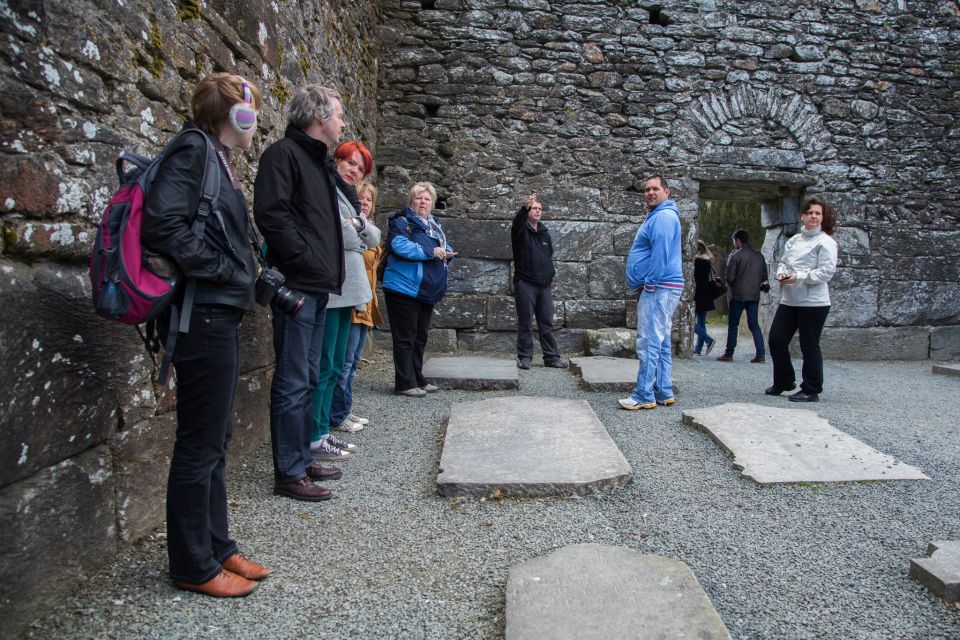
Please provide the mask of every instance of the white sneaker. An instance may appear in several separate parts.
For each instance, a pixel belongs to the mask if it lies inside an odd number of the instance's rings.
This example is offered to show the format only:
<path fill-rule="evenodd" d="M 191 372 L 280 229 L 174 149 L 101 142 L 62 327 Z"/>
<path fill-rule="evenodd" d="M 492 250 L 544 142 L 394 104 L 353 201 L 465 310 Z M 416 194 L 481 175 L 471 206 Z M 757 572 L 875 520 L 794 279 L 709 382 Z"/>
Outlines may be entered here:
<path fill-rule="evenodd" d="M 364 429 L 364 427 L 361 423 L 352 422 L 348 419 L 339 425 L 333 426 L 332 425 L 331 430 L 342 432 L 346 432 L 350 433 L 359 431 Z"/>
<path fill-rule="evenodd" d="M 422 387 L 423 391 L 430 393 L 437 392 L 439 389 L 439 387 L 430 383 L 427 383 Z"/>
<path fill-rule="evenodd" d="M 622 409 L 631 410 L 645 410 L 654 409 L 658 406 L 656 402 L 645 403 L 636 401 L 631 397 L 618 400 L 619 405 Z"/>
<path fill-rule="evenodd" d="M 352 422 L 365 426 L 369 424 L 369 420 L 367 418 L 361 417 L 355 414 L 351 413 L 347 419 Z"/>

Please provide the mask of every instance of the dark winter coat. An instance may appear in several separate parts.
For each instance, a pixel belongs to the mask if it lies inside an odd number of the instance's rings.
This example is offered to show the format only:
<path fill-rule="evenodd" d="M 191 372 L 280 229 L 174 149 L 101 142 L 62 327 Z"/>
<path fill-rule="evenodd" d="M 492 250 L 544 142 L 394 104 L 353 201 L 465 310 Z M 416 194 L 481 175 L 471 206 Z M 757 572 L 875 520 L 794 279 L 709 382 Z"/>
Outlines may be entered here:
<path fill-rule="evenodd" d="M 549 287 L 556 273 L 552 259 L 553 252 L 552 241 L 549 232 L 544 224 L 540 222 L 536 231 L 527 223 L 529 208 L 523 205 L 515 215 L 511 229 L 511 234 L 514 264 L 514 278 L 523 280 L 540 287 Z"/>
<path fill-rule="evenodd" d="M 695 288 L 694 292 L 695 312 L 702 313 L 716 309 L 715 308 L 714 300 L 710 286 L 711 274 L 711 263 L 710 259 L 698 257 L 694 260 L 694 276 Z"/>
<path fill-rule="evenodd" d="M 285 286 L 312 295 L 331 293 L 340 294 L 345 275 L 344 252 L 337 195 L 338 173 L 325 143 L 310 137 L 300 129 L 291 125 L 286 128 L 285 137 L 268 147 L 261 157 L 255 182 L 254 205 L 255 221 L 268 246 L 267 261 L 282 272 L 286 278 Z"/>

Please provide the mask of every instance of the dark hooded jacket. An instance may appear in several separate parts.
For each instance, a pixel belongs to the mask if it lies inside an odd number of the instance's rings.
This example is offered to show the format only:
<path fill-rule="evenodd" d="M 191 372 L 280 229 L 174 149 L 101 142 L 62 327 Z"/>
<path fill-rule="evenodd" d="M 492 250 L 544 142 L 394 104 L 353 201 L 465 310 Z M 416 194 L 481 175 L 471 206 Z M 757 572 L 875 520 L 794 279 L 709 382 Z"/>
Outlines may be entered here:
<path fill-rule="evenodd" d="M 527 222 L 529 207 L 524 205 L 518 211 L 513 220 L 511 231 L 515 278 L 523 280 L 540 287 L 549 287 L 556 272 L 552 261 L 553 249 L 551 236 L 542 221 L 538 225 L 538 230 L 533 230 Z"/>

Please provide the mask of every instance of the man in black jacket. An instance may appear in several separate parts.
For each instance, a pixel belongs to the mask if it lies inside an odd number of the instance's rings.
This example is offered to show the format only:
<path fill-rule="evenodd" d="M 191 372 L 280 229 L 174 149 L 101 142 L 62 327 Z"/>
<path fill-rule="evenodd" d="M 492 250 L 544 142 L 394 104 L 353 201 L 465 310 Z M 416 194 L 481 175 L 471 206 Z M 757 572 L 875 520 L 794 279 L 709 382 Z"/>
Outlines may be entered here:
<path fill-rule="evenodd" d="M 313 480 L 335 480 L 343 475 L 339 469 L 314 462 L 309 449 L 312 426 L 311 395 L 316 386 L 325 310 L 329 293 L 339 294 L 345 276 L 343 244 L 337 196 L 337 173 L 331 153 L 345 127 L 341 98 L 334 90 L 318 85 L 310 85 L 296 92 L 288 107 L 288 125 L 284 137 L 270 146 L 261 157 L 255 182 L 254 218 L 268 248 L 267 261 L 285 276 L 285 285 L 305 301 L 294 315 L 277 304 L 276 295 L 271 303 L 276 367 L 272 382 L 270 416 L 275 478 L 274 493 L 300 500 L 317 501 L 331 499 L 330 489 L 314 484 Z"/>
<path fill-rule="evenodd" d="M 511 232 L 514 266 L 514 289 L 518 323 L 517 348 L 519 369 L 529 369 L 533 353 L 532 322 L 535 316 L 545 367 L 565 368 L 569 365 L 560 355 L 553 332 L 554 309 L 551 286 L 555 271 L 552 261 L 553 248 L 551 238 L 547 229 L 541 222 L 542 206 L 535 193 L 530 195 L 514 217 Z"/>
<path fill-rule="evenodd" d="M 726 279 L 729 286 L 730 296 L 728 315 L 728 331 L 725 352 L 716 359 L 723 362 L 732 362 L 737 342 L 737 336 L 742 312 L 746 310 L 748 326 L 752 334 L 756 351 L 750 363 L 765 363 L 765 352 L 762 331 L 759 325 L 758 314 L 760 295 L 768 278 L 768 272 L 765 258 L 750 245 L 748 232 L 741 228 L 734 232 L 732 240 L 736 250 L 728 257 Z"/>

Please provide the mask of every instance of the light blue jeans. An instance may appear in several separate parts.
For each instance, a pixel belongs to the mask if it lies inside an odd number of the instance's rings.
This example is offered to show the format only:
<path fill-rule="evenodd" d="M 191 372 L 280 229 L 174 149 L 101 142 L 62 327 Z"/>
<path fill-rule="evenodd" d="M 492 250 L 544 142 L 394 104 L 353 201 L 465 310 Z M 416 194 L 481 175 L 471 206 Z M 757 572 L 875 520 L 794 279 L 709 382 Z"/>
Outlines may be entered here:
<path fill-rule="evenodd" d="M 658 287 L 652 292 L 643 292 L 638 300 L 637 313 L 637 336 L 636 347 L 639 364 L 636 386 L 631 395 L 635 401 L 644 403 L 667 400 L 673 397 L 672 381 L 672 346 L 671 339 L 672 317 L 681 297 L 682 289 Z"/>
<path fill-rule="evenodd" d="M 353 323 L 350 329 L 343 366 L 334 391 L 330 415 L 331 426 L 337 426 L 346 421 L 352 411 L 352 386 L 363 352 L 367 335 L 368 327 L 360 323 Z"/>

